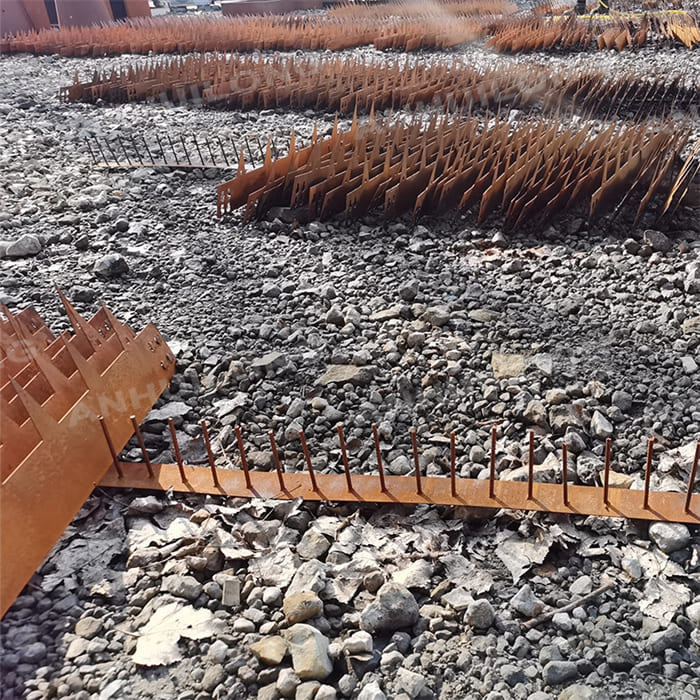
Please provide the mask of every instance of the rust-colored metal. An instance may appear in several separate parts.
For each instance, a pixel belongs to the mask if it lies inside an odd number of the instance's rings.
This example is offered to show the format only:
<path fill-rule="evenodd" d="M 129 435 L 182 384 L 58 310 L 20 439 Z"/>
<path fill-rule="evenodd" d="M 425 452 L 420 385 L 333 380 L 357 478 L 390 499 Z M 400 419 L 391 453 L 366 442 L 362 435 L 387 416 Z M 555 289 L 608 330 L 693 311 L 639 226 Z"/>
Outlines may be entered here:
<path fill-rule="evenodd" d="M 74 332 L 54 336 L 35 311 L 27 309 L 15 314 L 3 306 L 0 310 L 6 319 L 0 322 L 0 566 L 0 614 L 4 614 L 109 467 L 118 474 L 120 467 L 117 455 L 134 431 L 131 418 L 142 421 L 174 372 L 174 357 L 152 323 L 137 334 L 116 319 L 104 305 L 89 322 L 61 295 Z M 145 478 L 150 478 L 142 463 Z"/>
<path fill-rule="evenodd" d="M 28 32 L 36 30 L 49 29 L 51 25 L 43 0 L 3 0 L 0 6 L 0 34 L 4 36 L 14 35 L 23 32 Z"/>
<path fill-rule="evenodd" d="M 326 49 L 336 51 L 373 43 L 376 48 L 411 51 L 431 47 L 443 49 L 486 37 L 488 29 L 499 17 L 514 12 L 516 6 L 506 0 L 483 0 L 479 2 L 440 3 L 442 10 L 435 12 L 436 3 L 423 6 L 389 2 L 380 16 L 353 7 L 343 12 L 312 15 L 283 16 L 279 15 L 213 17 L 209 16 L 132 19 L 122 23 L 107 23 L 100 26 L 84 27 L 67 26 L 43 32 L 22 31 L 4 40 L 0 49 L 5 52 L 59 53 L 65 56 L 72 56 L 165 53 L 279 51 Z M 77 12 L 80 22 L 92 22 L 95 10 L 87 18 L 86 12 Z M 80 3 L 88 5 L 84 0 L 56 0 L 68 7 Z M 68 15 L 77 16 L 74 9 Z M 103 0 L 93 0 L 99 5 Z"/>
<path fill-rule="evenodd" d="M 109 0 L 58 0 L 54 0 L 59 24 L 61 28 L 87 27 L 90 25 L 97 25 L 110 22 L 114 20 L 110 5 Z"/>
<path fill-rule="evenodd" d="M 570 15 L 550 17 L 526 15 L 496 19 L 490 29 L 493 36 L 487 41 L 486 46 L 501 52 L 514 53 L 539 50 L 550 51 L 578 51 L 596 47 L 600 50 L 634 48 L 650 43 L 668 43 L 681 44 L 688 48 L 692 48 L 700 44 L 700 29 L 692 13 L 675 10 L 657 12 L 582 16 Z"/>
<path fill-rule="evenodd" d="M 569 106 L 581 112 L 591 111 L 600 114 L 631 112 L 639 116 L 700 107 L 700 82 L 696 73 L 682 73 L 651 78 L 646 74 L 630 72 L 615 76 L 588 69 L 555 69 L 545 66 L 513 64 L 481 70 L 460 59 L 451 57 L 426 63 L 404 59 L 370 60 L 353 58 L 277 56 L 272 57 L 211 54 L 195 56 L 158 58 L 141 65 L 117 65 L 92 75 L 89 80 L 83 81 L 76 74 L 73 85 L 60 89 L 61 100 L 117 103 L 141 101 L 181 104 L 189 101 L 239 109 L 267 109 L 277 107 L 334 111 L 347 114 L 416 106 L 427 104 L 462 112 L 499 106 L 526 109 L 536 104 L 543 110 L 555 112 Z M 168 160 L 160 148 L 162 158 L 153 158 L 158 151 L 154 144 L 153 152 L 146 155 L 140 147 L 130 154 L 136 161 L 155 163 Z M 98 142 L 94 151 L 104 150 Z"/>
<path fill-rule="evenodd" d="M 567 445 L 562 447 L 562 484 L 535 481 L 531 475 L 526 482 L 498 480 L 494 471 L 497 429 L 494 425 L 492 429 L 492 446 L 488 479 L 453 478 L 454 470 L 444 476 L 421 476 L 418 468 L 415 477 L 386 475 L 381 481 L 378 475 L 358 474 L 319 473 L 314 473 L 306 440 L 302 431 L 299 436 L 308 472 L 285 472 L 283 481 L 279 472 L 250 471 L 248 475 L 241 469 L 223 468 L 218 470 L 219 482 L 213 486 L 209 468 L 196 466 L 185 466 L 186 479 L 182 479 L 178 465 L 170 464 L 153 465 L 155 476 L 150 479 L 140 464 L 120 462 L 123 478 L 112 468 L 101 482 L 101 486 L 169 490 L 188 493 L 206 493 L 239 497 L 341 501 L 368 503 L 426 504 L 498 509 L 530 510 L 577 515 L 591 515 L 700 524 L 700 495 L 692 492 L 700 451 L 699 440 L 687 490 L 682 493 L 650 491 L 646 484 L 644 490 L 609 488 L 606 502 L 603 487 L 568 484 Z M 415 467 L 418 452 L 417 434 L 413 429 L 409 434 Z M 645 475 L 650 473 L 650 464 L 647 460 Z"/>
<path fill-rule="evenodd" d="M 262 217 L 272 206 L 307 207 L 309 218 L 326 219 L 344 212 L 346 218 L 354 218 L 381 207 L 389 218 L 411 211 L 415 219 L 424 213 L 456 207 L 458 211 L 477 210 L 479 224 L 500 208 L 506 230 L 548 221 L 558 214 L 587 203 L 589 216 L 593 221 L 637 199 L 637 219 L 662 185 L 668 185 L 668 164 L 682 151 L 691 133 L 670 122 L 631 124 L 612 123 L 596 133 L 552 119 L 533 119 L 514 125 L 505 117 L 494 118 L 486 125 L 481 119 L 434 115 L 427 127 L 415 121 L 379 122 L 372 117 L 361 127 L 355 118 L 349 131 L 339 132 L 336 125 L 328 139 L 313 138 L 309 145 L 297 151 L 294 133 L 286 156 L 273 160 L 269 146 L 263 166 L 249 170 L 241 156 L 237 176 L 217 188 L 217 213 L 221 215 L 245 205 L 245 218 Z M 672 192 L 683 193 L 682 188 L 672 188 Z"/>

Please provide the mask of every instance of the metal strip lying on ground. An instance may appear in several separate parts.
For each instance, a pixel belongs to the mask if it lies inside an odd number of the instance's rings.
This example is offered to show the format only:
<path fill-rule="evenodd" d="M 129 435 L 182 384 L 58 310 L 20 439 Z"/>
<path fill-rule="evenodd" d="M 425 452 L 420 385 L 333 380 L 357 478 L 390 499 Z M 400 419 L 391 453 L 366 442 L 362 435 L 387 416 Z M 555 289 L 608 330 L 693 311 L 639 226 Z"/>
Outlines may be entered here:
<path fill-rule="evenodd" d="M 616 488 L 610 485 L 611 457 L 611 440 L 606 442 L 605 465 L 601 475 L 602 487 L 569 484 L 567 445 L 562 446 L 560 484 L 535 481 L 534 458 L 534 436 L 531 432 L 527 481 L 500 481 L 496 474 L 496 449 L 497 427 L 492 428 L 488 479 L 468 479 L 457 476 L 457 440 L 454 431 L 449 435 L 449 474 L 445 476 L 427 476 L 420 473 L 420 457 L 416 431 L 411 431 L 414 472 L 412 476 L 385 475 L 377 427 L 373 427 L 377 474 L 352 474 L 342 426 L 337 426 L 343 473 L 316 473 L 303 431 L 298 434 L 307 472 L 287 472 L 280 461 L 273 432 L 268 434 L 274 461 L 274 471 L 254 471 L 249 468 L 240 427 L 236 429 L 240 468 L 217 468 L 206 424 L 202 421 L 202 432 L 209 463 L 206 467 L 184 465 L 171 418 L 170 427 L 177 464 L 152 464 L 142 445 L 145 464 L 120 462 L 105 475 L 99 485 L 109 487 L 122 487 L 239 497 L 370 503 L 424 504 L 493 509 L 529 510 L 576 515 L 591 515 L 700 524 L 700 494 L 693 494 L 700 457 L 700 440 L 696 447 L 685 493 L 651 490 L 654 437 L 648 441 L 643 490 Z"/>
<path fill-rule="evenodd" d="M 626 202 L 635 193 L 647 192 L 636 209 L 638 219 L 661 184 L 669 185 L 663 165 L 679 156 L 691 133 L 668 122 L 609 126 L 597 133 L 564 125 L 560 120 L 537 119 L 514 125 L 505 117 L 497 117 L 485 124 L 479 119 L 435 115 L 427 126 L 414 121 L 378 122 L 372 117 L 361 127 L 355 118 L 349 131 L 339 132 L 336 126 L 328 139 L 313 138 L 310 146 L 297 150 L 293 136 L 287 156 L 273 160 L 270 147 L 262 167 L 248 171 L 241 157 L 237 177 L 217 187 L 217 211 L 219 215 L 246 205 L 245 218 L 262 217 L 272 206 L 307 207 L 309 218 L 326 219 L 343 212 L 348 219 L 382 207 L 388 217 L 412 211 L 414 218 L 425 212 L 477 208 L 479 224 L 494 210 L 502 210 L 505 230 L 515 229 L 527 222 L 544 222 L 576 205 L 588 203 L 589 217 L 596 219 Z"/>
<path fill-rule="evenodd" d="M 82 318 L 62 294 L 61 297 L 75 334 L 53 335 L 39 316 L 30 309 L 14 314 L 5 307 L 0 308 L 6 320 L 0 322 L 0 525 L 0 614 L 4 614 L 73 518 L 133 433 L 132 419 L 142 421 L 174 373 L 175 359 L 157 329 L 150 323 L 137 335 L 104 307 L 89 321 Z"/>

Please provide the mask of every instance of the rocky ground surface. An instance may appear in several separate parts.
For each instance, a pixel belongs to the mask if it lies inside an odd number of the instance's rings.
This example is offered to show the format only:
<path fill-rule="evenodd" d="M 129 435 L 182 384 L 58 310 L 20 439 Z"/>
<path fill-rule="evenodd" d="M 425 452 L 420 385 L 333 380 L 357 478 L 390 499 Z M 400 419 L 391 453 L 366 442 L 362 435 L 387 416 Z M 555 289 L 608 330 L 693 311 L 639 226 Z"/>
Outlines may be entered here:
<path fill-rule="evenodd" d="M 59 285 L 83 314 L 91 315 L 100 299 L 136 329 L 153 319 L 178 355 L 177 373 L 143 430 L 153 460 L 173 460 L 165 419 L 173 417 L 188 461 L 204 460 L 198 420 L 209 421 L 220 466 L 235 458 L 233 426 L 243 426 L 252 466 L 271 469 L 267 430 L 274 430 L 286 470 L 303 467 L 297 433 L 303 427 L 319 471 L 343 471 L 334 426 L 344 423 L 352 469 L 372 471 L 371 424 L 377 423 L 388 472 L 411 474 L 409 428 L 417 428 L 424 474 L 447 474 L 446 434 L 458 433 L 458 471 L 463 476 L 484 476 L 492 426 L 498 426 L 497 469 L 501 478 L 522 479 L 527 462 L 527 433 L 534 430 L 537 479 L 560 480 L 560 447 L 570 446 L 570 478 L 582 484 L 599 484 L 606 438 L 612 437 L 614 485 L 640 488 L 648 437 L 656 437 L 654 489 L 683 489 L 700 432 L 700 223 L 697 208 L 681 208 L 674 220 L 657 224 L 651 215 L 634 228 L 629 213 L 592 225 L 581 212 L 568 212 L 549 228 L 504 236 L 497 219 L 479 228 L 471 215 L 392 221 L 372 216 L 356 222 L 298 223 L 295 212 L 275 211 L 269 221 L 243 224 L 239 213 L 219 221 L 215 215 L 215 184 L 233 173 L 134 169 L 113 173 L 93 168 L 84 137 L 167 132 L 287 138 L 292 128 L 308 140 L 315 124 L 330 129 L 334 115 L 205 111 L 198 107 L 69 105 L 58 101 L 58 88 L 115 60 L 0 57 L 2 301 L 15 311 L 33 303 L 55 332 L 68 327 L 53 288 Z M 696 528 L 605 520 L 428 508 L 409 509 L 256 502 L 96 490 L 39 573 L 1 622 L 2 698 L 266 698 L 381 700 L 385 698 L 579 699 L 700 697 L 700 537 Z M 642 67 L 652 74 L 698 71 L 697 51 L 646 51 L 531 60 L 596 66 L 610 72 Z M 524 60 L 492 56 L 476 45 L 461 51 L 476 62 Z M 141 459 L 134 442 L 126 454 Z M 529 622 L 566 605 L 568 610 Z"/>

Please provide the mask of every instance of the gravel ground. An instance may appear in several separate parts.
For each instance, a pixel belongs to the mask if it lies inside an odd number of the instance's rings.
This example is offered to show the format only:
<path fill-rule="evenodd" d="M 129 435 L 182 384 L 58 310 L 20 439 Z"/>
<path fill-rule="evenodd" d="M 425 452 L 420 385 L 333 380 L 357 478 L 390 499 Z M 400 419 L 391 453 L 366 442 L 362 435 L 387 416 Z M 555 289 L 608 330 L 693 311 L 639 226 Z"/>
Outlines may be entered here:
<path fill-rule="evenodd" d="M 580 212 L 568 212 L 550 228 L 504 236 L 496 220 L 479 229 L 472 215 L 389 221 L 377 216 L 354 222 L 299 223 L 282 209 L 267 221 L 243 224 L 240 214 L 215 218 L 215 185 L 233 173 L 138 170 L 107 172 L 94 169 L 83 141 L 87 134 L 212 133 L 286 140 L 293 128 L 307 141 L 316 122 L 322 131 L 332 126 L 333 114 L 227 112 L 157 105 L 91 106 L 58 102 L 58 88 L 115 60 L 0 57 L 0 90 L 2 186 L 0 296 L 14 311 L 33 303 L 55 332 L 68 328 L 53 287 L 64 289 L 82 313 L 91 315 L 99 298 L 136 329 L 152 319 L 178 353 L 177 375 L 157 406 L 174 417 L 192 462 L 203 458 L 197 422 L 207 418 L 221 448 L 233 453 L 232 425 L 243 426 L 254 466 L 270 469 L 267 430 L 274 430 L 287 469 L 302 468 L 296 433 L 303 426 L 319 470 L 342 471 L 333 426 L 344 423 L 354 470 L 372 470 L 371 423 L 378 423 L 388 470 L 410 474 L 408 429 L 417 427 L 426 473 L 446 473 L 446 449 L 438 436 L 459 432 L 458 468 L 464 477 L 484 475 L 492 423 L 498 426 L 498 469 L 502 478 L 516 478 L 527 458 L 526 431 L 535 430 L 539 479 L 559 478 L 558 449 L 567 440 L 577 483 L 597 481 L 606 437 L 613 437 L 613 470 L 621 485 L 640 487 L 647 439 L 655 435 L 659 465 L 654 487 L 674 489 L 686 478 L 700 429 L 700 220 L 698 207 L 683 206 L 674 220 L 657 226 L 651 214 L 634 228 L 630 213 L 591 225 Z M 335 698 L 570 698 L 699 698 L 700 694 L 700 541 L 697 528 L 506 513 L 488 519 L 463 511 L 262 503 L 98 490 L 2 623 L 2 698 Z M 616 71 L 645 69 L 649 75 L 690 74 L 700 66 L 696 51 L 645 50 L 569 57 L 533 56 L 526 60 Z M 146 443 L 154 460 L 173 459 L 162 420 L 145 424 Z M 523 625 L 546 606 L 559 608 L 609 582 L 612 588 L 532 628 Z M 476 44 L 458 53 L 482 65 L 526 59 L 494 56 Z M 342 365 L 342 381 L 320 379 L 331 365 Z"/>

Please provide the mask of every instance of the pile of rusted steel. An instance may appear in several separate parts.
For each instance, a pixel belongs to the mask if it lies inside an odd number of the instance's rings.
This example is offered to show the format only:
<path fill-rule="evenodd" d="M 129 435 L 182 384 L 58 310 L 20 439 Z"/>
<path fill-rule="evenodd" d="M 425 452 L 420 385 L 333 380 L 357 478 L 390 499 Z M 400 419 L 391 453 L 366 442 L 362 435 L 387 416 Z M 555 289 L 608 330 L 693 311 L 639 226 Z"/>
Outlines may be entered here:
<path fill-rule="evenodd" d="M 137 20 L 122 23 L 34 32 L 23 32 L 0 40 L 0 51 L 8 53 L 23 52 L 69 56 L 94 56 L 124 54 L 177 53 L 222 51 L 227 52 L 247 52 L 259 50 L 339 50 L 371 44 L 378 48 L 412 51 L 421 48 L 448 48 L 486 36 L 486 23 L 478 17 L 456 19 L 451 23 L 439 18 L 409 18 L 393 17 L 381 22 L 320 16 L 215 17 L 202 16 Z"/>
<path fill-rule="evenodd" d="M 501 52 L 515 53 L 539 50 L 576 51 L 590 48 L 622 50 L 629 47 L 641 47 L 651 42 L 674 44 L 678 42 L 690 49 L 700 44 L 700 29 L 696 20 L 691 14 L 680 11 L 664 11 L 634 15 L 606 15 L 581 17 L 571 14 L 567 16 L 543 17 L 529 16 L 500 19 L 494 24 L 491 38 L 487 42 L 486 46 Z"/>
<path fill-rule="evenodd" d="M 73 85 L 61 89 L 61 99 L 69 101 L 121 103 L 150 100 L 176 104 L 192 102 L 242 109 L 264 109 L 277 107 L 333 111 L 348 114 L 359 111 L 411 108 L 423 105 L 442 106 L 454 111 L 503 106 L 525 109 L 535 106 L 545 111 L 567 107 L 604 114 L 619 111 L 632 112 L 638 115 L 667 113 L 675 109 L 700 108 L 700 78 L 696 75 L 679 75 L 650 79 L 640 74 L 628 73 L 618 76 L 609 76 L 598 70 L 554 70 L 541 65 L 513 65 L 480 70 L 460 59 L 413 64 L 407 60 L 369 61 L 365 59 L 332 57 L 274 57 L 211 54 L 155 60 L 143 65 L 107 69 L 82 83 L 76 74 Z"/>
<path fill-rule="evenodd" d="M 656 41 L 679 43 L 692 48 L 700 42 L 698 24 L 691 14 L 679 11 L 583 18 L 574 15 L 547 17 L 535 13 L 515 16 L 512 3 L 498 0 L 475 0 L 471 2 L 432 3 L 426 6 L 396 3 L 374 7 L 348 6 L 323 15 L 303 16 L 287 15 L 137 19 L 121 23 L 103 23 L 98 26 L 79 26 L 65 21 L 58 29 L 15 30 L 0 41 L 0 52 L 58 53 L 65 56 L 205 52 L 246 52 L 260 50 L 328 49 L 337 50 L 372 44 L 378 49 L 412 51 L 423 48 L 447 48 L 490 36 L 488 46 L 503 52 L 542 50 L 584 50 L 590 47 L 623 49 Z"/>
<path fill-rule="evenodd" d="M 689 139 L 689 131 L 676 128 L 673 123 L 622 126 L 612 123 L 595 135 L 585 128 L 570 127 L 558 120 L 532 119 L 514 126 L 507 118 L 495 118 L 486 123 L 476 118 L 433 117 L 426 127 L 417 121 L 370 122 L 341 133 L 335 128 L 330 138 L 314 140 L 311 145 L 297 151 L 293 140 L 287 156 L 273 160 L 270 148 L 263 167 L 246 171 L 242 157 L 237 176 L 218 187 L 218 215 L 245 205 L 245 218 L 261 217 L 273 206 L 306 207 L 309 217 L 328 218 L 341 213 L 351 218 L 379 208 L 389 217 L 412 211 L 414 217 L 430 211 L 478 209 L 479 224 L 494 210 L 501 210 L 505 229 L 513 229 L 525 223 L 542 222 L 577 205 L 587 203 L 591 219 L 599 217 L 635 196 L 638 201 L 637 220 L 660 187 L 666 184 L 677 158 Z"/>

